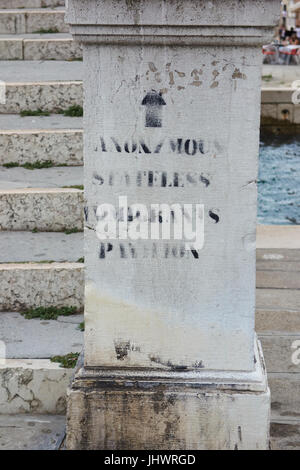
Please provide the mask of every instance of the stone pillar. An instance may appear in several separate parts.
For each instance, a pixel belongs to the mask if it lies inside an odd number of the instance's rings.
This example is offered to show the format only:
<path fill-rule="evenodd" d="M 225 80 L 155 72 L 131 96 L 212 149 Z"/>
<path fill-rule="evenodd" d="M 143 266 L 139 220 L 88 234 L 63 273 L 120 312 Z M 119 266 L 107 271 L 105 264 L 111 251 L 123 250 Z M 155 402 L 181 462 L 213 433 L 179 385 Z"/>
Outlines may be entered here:
<path fill-rule="evenodd" d="M 262 45 L 269 41 L 279 16 L 280 1 L 273 0 L 68 0 L 67 19 L 74 37 L 83 43 L 85 77 L 84 81 L 85 249 L 86 276 L 84 361 L 78 368 L 69 391 L 68 406 L 67 448 L 75 449 L 267 449 L 270 399 L 262 353 L 255 336 L 255 252 L 257 189 L 256 185 L 260 111 Z M 195 238 L 186 233 L 192 218 Z"/>

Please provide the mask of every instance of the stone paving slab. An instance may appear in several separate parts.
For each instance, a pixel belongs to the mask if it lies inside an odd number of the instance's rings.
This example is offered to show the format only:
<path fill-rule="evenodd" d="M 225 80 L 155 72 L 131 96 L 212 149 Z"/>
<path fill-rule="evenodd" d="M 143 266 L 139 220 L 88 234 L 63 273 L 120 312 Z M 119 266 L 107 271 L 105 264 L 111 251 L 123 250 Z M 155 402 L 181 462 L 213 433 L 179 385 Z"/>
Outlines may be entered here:
<path fill-rule="evenodd" d="M 0 114 L 0 138 L 1 140 L 1 135 L 14 132 L 21 131 L 31 132 L 37 130 L 70 130 L 75 129 L 82 130 L 83 123 L 82 121 L 82 117 L 69 117 L 58 114 L 53 114 L 49 116 L 37 116 L 39 117 L 31 116 L 22 117 L 14 114 Z"/>
<path fill-rule="evenodd" d="M 83 321 L 83 315 L 77 315 L 71 318 L 78 323 L 72 323 L 68 321 L 64 321 L 65 317 L 60 317 L 60 321 L 53 320 L 27 319 L 19 313 L 13 312 L 2 312 L 0 315 L 0 341 L 4 342 L 6 352 L 5 357 L 11 359 L 17 358 L 20 359 L 39 359 L 50 358 L 57 355 L 64 355 L 73 352 L 81 352 L 83 345 L 83 334 L 78 328 L 79 323 Z"/>
<path fill-rule="evenodd" d="M 1 61 L 1 80 L 10 83 L 42 82 L 57 81 L 81 81 L 83 78 L 83 66 L 82 62 L 76 61 L 72 62 L 60 61 Z"/>
<path fill-rule="evenodd" d="M 23 188 L 61 188 L 65 186 L 79 185 L 83 185 L 83 167 L 76 166 L 74 167 L 52 167 L 45 169 L 41 169 L 29 170 L 21 167 L 11 168 L 0 167 L 0 190 Z M 51 159 L 51 153 L 48 158 Z"/>
<path fill-rule="evenodd" d="M 65 417 L 57 415 L 18 415 L 14 416 L 8 415 L 0 415 L 0 450 L 54 450 L 58 448 L 63 438 L 65 431 Z"/>
<path fill-rule="evenodd" d="M 49 232 L 40 232 L 36 233 L 28 232 L 5 232 L 0 232 L 0 263 L 10 263 L 52 261 L 62 262 L 67 261 L 72 262 L 76 262 L 83 257 L 83 232 L 75 233 L 67 235 L 63 233 Z"/>

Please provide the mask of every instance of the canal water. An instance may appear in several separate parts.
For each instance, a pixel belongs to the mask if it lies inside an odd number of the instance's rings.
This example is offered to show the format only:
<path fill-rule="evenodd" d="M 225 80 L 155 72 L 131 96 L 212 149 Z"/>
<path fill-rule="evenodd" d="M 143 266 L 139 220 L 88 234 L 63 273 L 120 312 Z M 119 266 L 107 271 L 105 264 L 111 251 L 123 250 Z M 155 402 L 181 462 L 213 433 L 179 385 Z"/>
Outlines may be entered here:
<path fill-rule="evenodd" d="M 284 135 L 285 136 L 261 136 L 260 149 L 258 191 L 258 223 L 270 225 L 285 225 L 300 224 L 300 136 L 296 136 L 292 137 Z"/>

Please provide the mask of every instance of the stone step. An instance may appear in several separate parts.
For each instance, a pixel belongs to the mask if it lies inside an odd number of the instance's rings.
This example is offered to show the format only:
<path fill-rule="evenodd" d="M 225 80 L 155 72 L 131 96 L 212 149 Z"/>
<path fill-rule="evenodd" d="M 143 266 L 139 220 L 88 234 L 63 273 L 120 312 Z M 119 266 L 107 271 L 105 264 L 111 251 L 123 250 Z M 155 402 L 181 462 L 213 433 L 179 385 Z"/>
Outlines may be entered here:
<path fill-rule="evenodd" d="M 270 444 L 271 446 L 271 450 L 300 450 L 300 417 L 293 417 L 295 416 L 287 417 L 279 417 L 273 412 L 271 416 L 270 436 L 271 440 Z"/>
<path fill-rule="evenodd" d="M 287 310 L 296 311 L 300 311 L 300 290 L 290 289 L 276 289 L 266 288 L 264 289 L 257 289 L 256 300 L 256 305 L 259 310 L 280 310 L 282 311 Z"/>
<path fill-rule="evenodd" d="M 11 190 L 21 188 L 62 188 L 68 186 L 82 186 L 83 180 L 83 167 L 81 166 L 70 167 L 66 166 L 29 170 L 22 167 L 10 168 L 2 167 L 0 165 L 0 191 L 7 190 Z"/>
<path fill-rule="evenodd" d="M 283 373 L 300 373 L 300 330 L 298 333 L 294 332 L 290 333 L 271 332 L 258 335 L 262 345 L 268 373 L 269 372 L 276 373 L 278 372 Z"/>
<path fill-rule="evenodd" d="M 2 353 L 2 359 L 47 359 L 58 355 L 63 356 L 71 352 L 81 352 L 83 344 L 83 335 L 79 328 L 79 324 L 83 321 L 83 315 L 76 314 L 69 316 L 60 316 L 57 320 L 27 319 L 19 313 L 15 312 L 1 312 L 0 317 L 0 343 L 5 346 L 4 354 L 4 358 Z"/>
<path fill-rule="evenodd" d="M 32 262 L 36 263 L 53 262 L 77 262 L 83 258 L 83 232 L 69 234 L 53 232 L 37 232 L 37 233 L 17 231 L 18 232 L 8 232 L 2 231 L 0 234 L 0 263 L 21 263 Z"/>
<path fill-rule="evenodd" d="M 77 61 L 70 62 L 62 61 L 1 61 L 1 72 L 2 88 L 5 87 L 5 99 L 1 100 L 0 107 L 0 113 L 9 114 L 18 114 L 22 111 L 35 111 L 40 109 L 44 111 L 53 112 L 64 110 L 73 105 L 82 105 L 82 63 Z"/>
<path fill-rule="evenodd" d="M 0 230 L 19 231 L 29 231 L 33 230 L 58 232 L 68 230 L 83 230 L 83 191 L 75 189 L 65 188 L 27 188 L 23 189 L 0 190 Z"/>
<path fill-rule="evenodd" d="M 67 33 L 41 34 L 31 34 L 15 35 L 17 34 L 6 35 L 0 34 L 0 60 L 78 60 L 82 59 L 82 48 L 80 43 L 74 41 L 71 35 Z"/>
<path fill-rule="evenodd" d="M 285 332 L 292 333 L 300 331 L 300 313 L 299 309 L 291 310 L 286 309 L 284 308 L 264 308 L 266 309 L 258 308 L 256 310 L 256 330 L 258 333 L 273 332 Z"/>
<path fill-rule="evenodd" d="M 268 372 L 268 380 L 271 391 L 272 411 L 276 413 L 276 415 L 283 418 L 294 417 L 300 417 L 300 370 L 299 373 L 278 373 Z"/>
<path fill-rule="evenodd" d="M 16 415 L 0 415 L 0 422 L 1 433 L 0 438 L 0 450 L 58 450 L 65 436 L 65 415 L 30 415 L 18 414 Z"/>
<path fill-rule="evenodd" d="M 20 9 L 27 8 L 47 8 L 52 7 L 65 6 L 65 0 L 0 0 L 0 9 L 10 9 L 8 10 L 22 8 Z"/>
<path fill-rule="evenodd" d="M 257 276 L 256 278 L 257 286 L 261 288 L 288 289 L 300 289 L 300 263 L 292 262 L 294 263 L 282 263 L 281 267 L 277 262 L 278 269 L 261 270 L 261 263 L 257 262 Z M 268 264 L 266 268 L 269 268 Z"/>
<path fill-rule="evenodd" d="M 262 126 L 276 124 L 276 122 L 281 121 L 289 125 L 291 124 L 300 125 L 300 104 L 293 104 L 292 96 L 295 91 L 291 86 L 281 87 L 276 87 L 262 88 L 261 107 L 261 113 L 262 121 L 261 119 Z"/>
<path fill-rule="evenodd" d="M 64 356 L 70 353 L 80 353 L 83 346 L 83 334 L 79 327 L 84 315 L 76 314 L 68 316 L 59 316 L 57 320 L 33 319 L 27 319 L 17 312 L 1 312 L 0 317 L 0 414 L 31 413 L 50 413 L 54 414 L 65 413 L 66 409 L 66 391 L 73 370 L 61 367 L 60 363 L 50 361 L 55 356 Z"/>
<path fill-rule="evenodd" d="M 41 8 L 36 8 L 28 9 L 30 8 L 16 9 L 4 9 L 0 10 L 0 34 L 14 34 L 35 33 L 41 30 L 45 30 L 45 32 L 51 29 L 57 32 L 69 32 L 69 26 L 64 22 L 65 12 L 64 7 L 53 7 L 53 9 Z"/>
<path fill-rule="evenodd" d="M 80 310 L 83 309 L 84 273 L 82 263 L 71 263 L 16 263 L 0 264 L 0 311 L 22 311 L 30 308 L 55 306 L 56 307 L 73 306 Z"/>
<path fill-rule="evenodd" d="M 258 250 L 273 250 L 271 251 L 262 251 L 261 254 L 265 255 L 264 259 L 278 259 L 281 260 L 287 256 L 288 256 L 287 260 L 293 260 L 296 255 L 295 251 L 296 249 L 300 250 L 300 225 L 257 225 L 257 241 L 256 246 Z M 300 260 L 300 251 L 296 258 Z M 272 258 L 272 253 L 276 256 Z"/>
<path fill-rule="evenodd" d="M 2 414 L 21 414 L 26 413 L 39 414 L 43 413 L 48 414 L 64 414 L 66 410 L 66 391 L 74 370 L 60 367 L 60 363 L 55 363 L 48 359 L 7 359 L 0 364 L 0 419 Z"/>
<path fill-rule="evenodd" d="M 25 163 L 33 163 L 38 160 L 42 162 L 50 159 L 55 165 L 82 165 L 83 161 L 82 122 L 82 118 L 78 117 L 67 117 L 57 114 L 56 115 L 35 117 L 31 116 L 23 117 L 15 115 L 0 115 L 0 164 L 13 163 L 18 163 L 21 165 Z"/>

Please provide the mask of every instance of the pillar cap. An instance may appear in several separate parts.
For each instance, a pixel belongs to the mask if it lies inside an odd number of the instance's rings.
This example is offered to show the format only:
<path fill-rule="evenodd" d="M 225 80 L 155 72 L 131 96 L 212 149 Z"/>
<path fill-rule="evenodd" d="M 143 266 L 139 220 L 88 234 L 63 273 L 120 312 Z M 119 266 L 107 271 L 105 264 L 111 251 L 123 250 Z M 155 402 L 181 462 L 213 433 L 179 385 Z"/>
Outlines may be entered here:
<path fill-rule="evenodd" d="M 280 12 L 280 0 L 274 0 L 139 0 L 68 0 L 66 22 L 70 24 L 72 33 L 76 39 L 88 43 L 131 45 L 135 44 L 193 46 L 201 45 L 222 46 L 256 46 L 265 44 L 273 37 L 274 27 L 278 24 Z"/>

